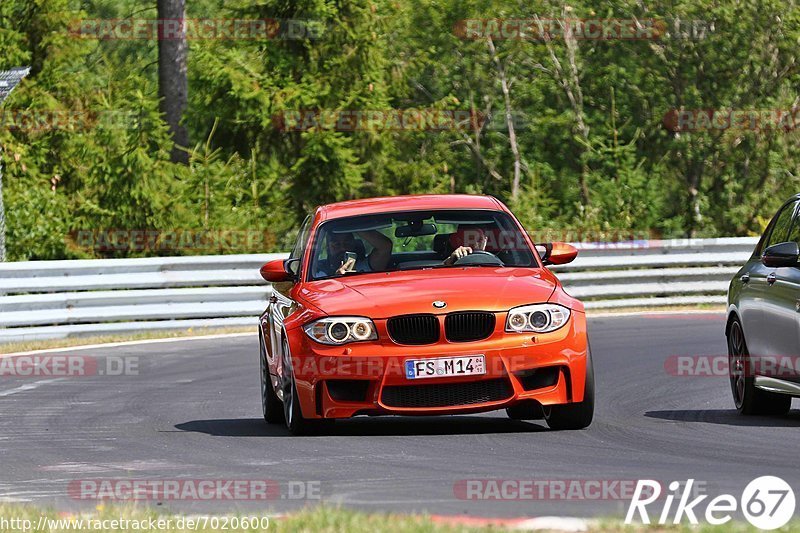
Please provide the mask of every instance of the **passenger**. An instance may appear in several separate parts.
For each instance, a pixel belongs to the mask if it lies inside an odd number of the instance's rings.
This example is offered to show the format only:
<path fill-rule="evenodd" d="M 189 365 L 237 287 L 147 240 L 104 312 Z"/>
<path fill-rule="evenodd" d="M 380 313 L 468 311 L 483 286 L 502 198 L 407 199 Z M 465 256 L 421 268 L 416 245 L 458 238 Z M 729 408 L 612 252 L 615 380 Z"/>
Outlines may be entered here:
<path fill-rule="evenodd" d="M 391 260 L 392 246 L 392 241 L 380 232 L 375 230 L 357 232 L 358 237 L 372 245 L 373 249 L 369 255 L 365 257 L 363 245 L 357 241 L 353 233 L 349 232 L 336 233 L 330 232 L 327 239 L 327 261 L 320 264 L 321 270 L 316 273 L 316 277 L 328 277 L 334 275 L 342 275 L 349 272 L 366 272 L 386 270 Z M 357 257 L 347 259 L 346 252 L 356 253 Z"/>

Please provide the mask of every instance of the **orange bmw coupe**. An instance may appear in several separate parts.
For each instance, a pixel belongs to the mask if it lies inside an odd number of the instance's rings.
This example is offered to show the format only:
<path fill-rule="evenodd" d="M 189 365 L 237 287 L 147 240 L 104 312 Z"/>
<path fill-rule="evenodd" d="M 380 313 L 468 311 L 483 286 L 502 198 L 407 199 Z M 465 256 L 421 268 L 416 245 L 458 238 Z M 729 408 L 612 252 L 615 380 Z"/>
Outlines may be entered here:
<path fill-rule="evenodd" d="M 547 265 L 571 262 L 578 250 L 564 243 L 534 244 L 510 210 L 494 197 L 466 195 L 421 195 L 345 201 L 320 207 L 305 219 L 289 258 L 268 262 L 260 269 L 264 279 L 272 283 L 273 292 L 259 327 L 262 408 L 267 423 L 285 423 L 293 435 L 311 432 L 336 419 L 364 415 L 424 415 L 472 413 L 505 409 L 510 418 L 524 420 L 544 419 L 552 429 L 582 429 L 592 422 L 594 407 L 594 377 L 583 304 L 566 293 Z"/>

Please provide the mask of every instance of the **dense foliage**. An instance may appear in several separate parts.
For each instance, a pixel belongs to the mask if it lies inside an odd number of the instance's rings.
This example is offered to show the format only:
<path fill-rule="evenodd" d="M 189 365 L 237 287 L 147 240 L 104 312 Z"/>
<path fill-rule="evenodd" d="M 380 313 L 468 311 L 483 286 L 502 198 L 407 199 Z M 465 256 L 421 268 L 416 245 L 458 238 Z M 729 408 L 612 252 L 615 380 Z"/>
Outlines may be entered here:
<path fill-rule="evenodd" d="M 155 18 L 155 0 L 1 0 L 0 5 L 0 69 L 29 64 L 33 72 L 5 102 L 0 126 L 10 258 L 14 260 L 128 255 L 286 250 L 298 223 L 314 205 L 351 198 L 429 192 L 487 193 L 508 202 L 531 232 L 557 230 L 565 238 L 635 235 L 694 236 L 741 235 L 757 233 L 785 197 L 800 190 L 800 136 L 794 127 L 722 128 L 677 132 L 664 125 L 673 109 L 797 110 L 800 105 L 797 53 L 800 48 L 800 11 L 793 0 L 556 1 L 434 0 L 301 0 L 295 1 L 191 0 L 187 18 L 303 20 L 321 25 L 321 33 L 300 38 L 191 40 L 189 46 L 189 109 L 185 118 L 191 141 L 189 166 L 170 163 L 171 139 L 158 111 L 157 42 L 151 39 L 91 39 L 75 35 L 75 22 L 88 19 Z M 558 36 L 536 39 L 464 38 L 463 19 L 657 19 L 662 32 L 650 39 L 581 39 Z M 491 120 L 467 121 L 459 127 L 416 131 L 381 127 L 359 131 L 281 129 L 281 118 L 298 111 L 415 109 L 465 111 Z M 75 240 L 76 232 L 120 230 L 258 230 L 273 236 L 257 243 L 173 249 L 88 249 Z M 51 117 L 50 123 L 33 128 L 25 116 Z"/>

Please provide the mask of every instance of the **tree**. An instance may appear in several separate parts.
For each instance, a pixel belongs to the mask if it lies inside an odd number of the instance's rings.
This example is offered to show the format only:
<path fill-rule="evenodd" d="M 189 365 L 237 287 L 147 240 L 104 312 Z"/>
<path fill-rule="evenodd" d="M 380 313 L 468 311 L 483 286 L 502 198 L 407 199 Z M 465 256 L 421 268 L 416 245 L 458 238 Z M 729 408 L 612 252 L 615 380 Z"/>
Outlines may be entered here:
<path fill-rule="evenodd" d="M 14 88 L 30 71 L 30 67 L 22 67 L 0 72 L 0 106 Z M 6 261 L 6 245 L 5 243 L 6 235 L 5 209 L 4 205 L 2 183 L 2 147 L 0 147 L 0 262 Z"/>
<path fill-rule="evenodd" d="M 184 0 L 0 0 L 0 69 L 31 64 L 31 75 L 5 111 L 43 117 L 81 116 L 80 127 L 37 127 L 0 123 L 0 142 L 7 152 L 4 169 L 9 260 L 134 255 L 129 249 L 109 252 L 75 246 L 71 235 L 78 231 L 199 229 L 204 231 L 255 230 L 271 236 L 257 251 L 285 251 L 301 218 L 316 205 L 349 198 L 430 192 L 491 194 L 508 203 L 531 231 L 585 236 L 645 234 L 710 236 L 758 234 L 781 200 L 800 187 L 800 59 L 800 12 L 781 0 L 743 2 L 732 0 L 533 0 L 521 3 L 504 0 L 356 0 L 337 2 L 315 0 L 194 0 L 187 9 Z M 666 119 L 680 110 L 792 110 L 795 123 L 785 127 L 674 130 Z M 281 128 L 282 119 L 300 114 L 325 116 L 366 111 L 460 118 L 458 125 L 438 124 Z M 185 9 L 201 19 L 281 21 L 268 36 L 193 40 L 191 55 L 181 29 Z M 162 19 L 160 40 L 83 38 L 74 34 L 69 21 L 125 21 L 144 13 Z M 658 30 L 648 38 L 595 38 L 578 31 L 564 36 L 564 25 L 582 20 L 629 21 Z M 551 33 L 506 36 L 495 21 L 535 21 L 537 17 Z M 132 117 L 120 124 L 95 121 L 95 117 Z M 466 20 L 482 29 L 476 34 L 461 32 Z M 224 252 L 251 251 L 236 244 Z"/>
<path fill-rule="evenodd" d="M 186 39 L 185 0 L 157 0 L 157 9 L 160 29 L 158 37 L 158 67 L 160 108 L 169 127 L 172 138 L 175 144 L 171 153 L 171 161 L 188 165 L 189 155 L 186 149 L 189 143 L 188 131 L 182 122 L 188 103 L 188 88 L 187 65 L 188 48 Z"/>

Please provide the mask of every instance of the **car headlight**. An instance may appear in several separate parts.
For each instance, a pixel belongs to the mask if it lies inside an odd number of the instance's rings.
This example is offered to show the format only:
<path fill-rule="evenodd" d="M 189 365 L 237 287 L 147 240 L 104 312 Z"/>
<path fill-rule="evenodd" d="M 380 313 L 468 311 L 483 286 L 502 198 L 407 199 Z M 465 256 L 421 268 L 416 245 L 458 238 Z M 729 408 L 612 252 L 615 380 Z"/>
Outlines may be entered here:
<path fill-rule="evenodd" d="M 560 328 L 566 324 L 570 316 L 570 309 L 557 304 L 534 304 L 517 307 L 510 310 L 507 317 L 505 330 L 508 332 L 529 332 L 544 333 L 554 331 Z"/>
<path fill-rule="evenodd" d="M 370 319 L 362 317 L 327 317 L 315 321 L 303 326 L 305 333 L 312 339 L 320 343 L 330 345 L 340 345 L 352 342 L 371 340 L 377 339 L 377 335 L 374 324 Z"/>

